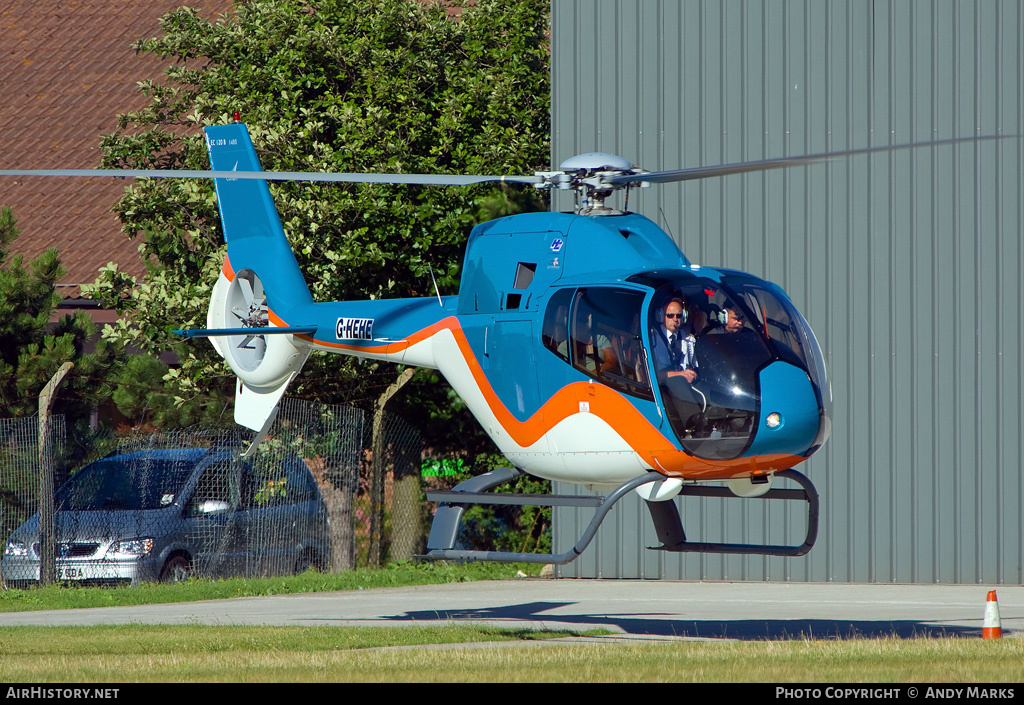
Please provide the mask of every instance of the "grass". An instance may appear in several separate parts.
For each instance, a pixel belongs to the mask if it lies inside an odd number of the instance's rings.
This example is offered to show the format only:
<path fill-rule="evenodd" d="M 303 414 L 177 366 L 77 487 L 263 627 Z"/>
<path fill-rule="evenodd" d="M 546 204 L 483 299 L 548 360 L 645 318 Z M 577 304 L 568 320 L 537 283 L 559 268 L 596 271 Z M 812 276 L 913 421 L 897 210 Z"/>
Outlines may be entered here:
<path fill-rule="evenodd" d="M 932 683 L 1019 683 L 1024 675 L 1024 640 L 935 639 L 822 641 L 629 643 L 620 645 L 562 643 L 549 640 L 566 634 L 467 626 L 381 628 L 152 626 L 133 625 L 93 627 L 0 627 L 0 681 L 7 683 L 281 682 L 607 682 Z M 542 645 L 509 649 L 500 643 L 548 640 Z"/>
<path fill-rule="evenodd" d="M 983 640 L 966 638 L 850 640 L 725 641 L 653 643 L 621 639 L 614 643 L 574 643 L 554 640 L 577 633 L 523 630 L 451 623 L 445 626 L 359 627 L 290 627 L 117 625 L 94 627 L 0 627 L 0 682 L 8 683 L 319 682 L 570 682 L 959 683 L 1018 683 L 1024 680 L 1024 639 Z M 330 575 L 311 573 L 285 578 L 196 580 L 177 585 L 145 585 L 134 588 L 72 588 L 61 586 L 0 592 L 0 611 L 135 605 L 307 592 L 346 590 L 512 578 L 520 571 L 535 573 L 540 567 L 494 564 L 403 563 L 381 570 L 362 570 Z M 526 649 L 507 647 L 532 642 Z"/>
<path fill-rule="evenodd" d="M 0 591 L 0 612 L 139 605 L 301 593 L 337 591 L 513 578 L 520 572 L 536 575 L 541 566 L 510 564 L 482 563 L 409 562 L 393 564 L 382 570 L 361 569 L 337 574 L 322 574 L 310 571 L 301 575 L 271 578 L 236 578 L 217 580 L 194 579 L 180 584 L 145 584 L 129 588 L 72 587 L 57 585 L 19 590 L 12 589 Z"/>

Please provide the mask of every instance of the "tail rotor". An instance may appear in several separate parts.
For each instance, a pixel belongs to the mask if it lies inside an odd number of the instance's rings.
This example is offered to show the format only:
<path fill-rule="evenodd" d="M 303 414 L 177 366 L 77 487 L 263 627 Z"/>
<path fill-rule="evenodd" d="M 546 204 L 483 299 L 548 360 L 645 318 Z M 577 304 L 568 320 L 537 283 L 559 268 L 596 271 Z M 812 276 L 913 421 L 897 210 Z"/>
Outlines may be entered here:
<path fill-rule="evenodd" d="M 269 310 L 265 293 L 261 280 L 250 269 L 236 277 L 228 292 L 228 311 L 235 320 L 228 323 L 245 328 L 261 329 L 269 326 Z M 257 369 L 265 358 L 267 347 L 266 335 L 252 334 L 230 342 L 234 349 L 232 353 L 239 366 L 249 371 Z"/>

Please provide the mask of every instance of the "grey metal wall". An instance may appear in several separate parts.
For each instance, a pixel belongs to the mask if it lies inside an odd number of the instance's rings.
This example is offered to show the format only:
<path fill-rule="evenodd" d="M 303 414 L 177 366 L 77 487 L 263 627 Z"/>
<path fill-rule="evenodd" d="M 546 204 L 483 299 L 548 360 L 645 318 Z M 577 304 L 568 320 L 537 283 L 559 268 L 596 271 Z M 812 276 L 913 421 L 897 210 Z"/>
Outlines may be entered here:
<path fill-rule="evenodd" d="M 640 500 L 622 503 L 581 560 L 558 571 L 562 576 L 865 582 L 1024 583 L 1024 429 L 1024 303 L 1024 139 L 1005 140 L 856 157 L 810 167 L 635 190 L 629 205 L 668 228 L 692 261 L 749 271 L 783 285 L 811 323 L 826 354 L 835 400 L 832 438 L 822 452 L 800 467 L 816 484 L 823 499 L 819 542 L 807 557 L 791 559 L 677 555 L 642 550 L 657 541 Z M 722 163 L 974 135 L 1024 135 L 1024 7 L 1014 0 L 775 1 L 553 0 L 553 162 L 591 150 L 615 152 L 650 170 Z M 685 500 L 684 525 L 691 539 L 801 542 L 803 513 L 759 500 Z M 556 551 L 571 547 L 582 518 L 567 510 L 556 515 Z"/>

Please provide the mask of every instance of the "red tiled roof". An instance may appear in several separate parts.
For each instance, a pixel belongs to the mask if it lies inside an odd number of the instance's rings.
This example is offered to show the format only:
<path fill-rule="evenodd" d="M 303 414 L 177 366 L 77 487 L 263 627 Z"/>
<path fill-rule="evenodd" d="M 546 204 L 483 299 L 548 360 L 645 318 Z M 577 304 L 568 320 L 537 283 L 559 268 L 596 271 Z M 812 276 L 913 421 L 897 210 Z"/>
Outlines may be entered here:
<path fill-rule="evenodd" d="M 0 0 L 0 168 L 17 169 L 62 168 L 94 168 L 100 164 L 100 135 L 117 131 L 117 115 L 145 106 L 146 100 L 138 91 L 136 81 L 159 77 L 163 64 L 152 56 L 137 56 L 130 46 L 135 40 L 159 35 L 159 18 L 182 3 L 197 8 L 207 17 L 229 11 L 233 1 L 229 0 L 25 0 Z M 0 181 L 0 206 L 12 206 L 22 233 L 12 249 L 30 259 L 50 247 L 57 248 L 67 273 L 60 283 L 70 287 L 94 281 L 98 269 L 112 260 L 129 273 L 140 275 L 145 271 L 137 252 L 138 243 L 124 235 L 111 209 L 124 191 L 124 181 L 34 177 L 14 179 L 6 177 Z M 76 287 L 65 292 L 77 296 Z"/>

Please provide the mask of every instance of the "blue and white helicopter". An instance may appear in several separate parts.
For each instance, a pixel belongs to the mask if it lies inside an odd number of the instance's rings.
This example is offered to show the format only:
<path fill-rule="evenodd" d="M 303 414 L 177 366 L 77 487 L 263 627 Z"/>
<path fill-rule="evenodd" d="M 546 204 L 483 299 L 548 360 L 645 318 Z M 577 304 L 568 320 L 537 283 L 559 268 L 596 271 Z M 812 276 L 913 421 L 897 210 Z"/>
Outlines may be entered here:
<path fill-rule="evenodd" d="M 443 374 L 515 469 L 499 469 L 427 498 L 440 502 L 427 544 L 426 557 L 567 564 L 583 552 L 612 505 L 633 490 L 647 502 L 663 550 L 796 556 L 810 551 L 817 534 L 818 496 L 810 480 L 793 468 L 819 451 L 831 432 L 831 390 L 821 350 L 808 323 L 779 286 L 742 272 L 692 264 L 663 230 L 642 215 L 610 209 L 604 200 L 617 189 L 802 165 L 821 160 L 917 146 L 951 144 L 979 138 L 875 148 L 671 171 L 643 172 L 618 156 L 594 152 L 571 158 L 554 171 L 525 176 L 477 176 L 263 172 L 245 125 L 237 122 L 205 128 L 211 171 L 62 170 L 58 171 L 0 171 L 0 176 L 29 174 L 214 179 L 228 253 L 212 296 L 206 329 L 178 331 L 189 337 L 207 337 L 237 376 L 235 421 L 257 432 L 250 453 L 269 430 L 279 402 L 313 350 L 436 369 Z M 480 224 L 469 237 L 458 296 L 315 303 L 292 252 L 267 185 L 272 180 L 453 185 L 499 182 L 576 191 L 576 212 L 519 214 Z M 594 519 L 572 549 L 557 555 L 456 550 L 456 537 L 464 508 L 475 503 L 590 506 Z M 807 534 L 802 544 L 790 546 L 706 543 L 687 540 L 674 498 L 679 495 L 800 500 L 807 503 Z M 588 486 L 609 494 L 528 496 L 484 492 L 524 474 Z M 772 488 L 780 476 L 798 483 L 799 489 Z"/>

